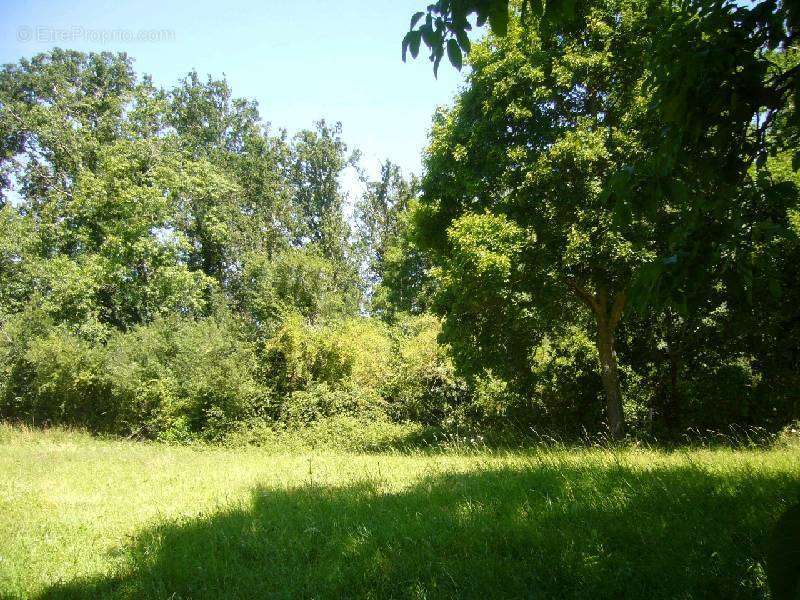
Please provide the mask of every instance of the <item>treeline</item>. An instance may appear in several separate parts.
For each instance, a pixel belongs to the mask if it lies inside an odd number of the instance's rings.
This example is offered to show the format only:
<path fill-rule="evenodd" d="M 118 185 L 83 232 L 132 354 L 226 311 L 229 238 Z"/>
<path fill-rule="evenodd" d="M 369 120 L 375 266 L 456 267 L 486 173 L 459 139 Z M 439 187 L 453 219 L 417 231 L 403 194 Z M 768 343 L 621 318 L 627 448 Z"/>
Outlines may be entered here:
<path fill-rule="evenodd" d="M 255 103 L 233 98 L 226 82 L 190 74 L 171 90 L 156 88 L 147 77 L 138 79 L 127 56 L 55 50 L 5 67 L 0 75 L 3 205 L 0 214 L 0 416 L 38 425 L 67 424 L 116 433 L 166 439 L 219 439 L 246 425 L 297 427 L 338 415 L 364 422 L 439 422 L 445 407 L 465 392 L 444 349 L 437 344 L 438 319 L 419 314 L 413 282 L 404 282 L 414 259 L 396 256 L 403 212 L 416 191 L 393 164 L 385 162 L 379 180 L 365 183 L 365 195 L 356 202 L 357 228 L 347 221 L 340 175 L 359 161 L 342 140 L 340 126 L 320 123 L 291 137 L 262 123 Z M 384 315 L 384 321 L 363 316 L 367 310 Z M 393 278 L 399 283 L 389 291 L 381 283 Z"/>
<path fill-rule="evenodd" d="M 290 137 L 262 121 L 255 103 L 234 97 L 226 82 L 191 73 L 170 90 L 137 76 L 127 55 L 57 50 L 5 66 L 0 74 L 1 209 L 0 214 L 0 417 L 36 425 L 70 424 L 110 433 L 180 441 L 250 439 L 296 430 L 312 436 L 369 436 L 368 448 L 420 435 L 422 428 L 487 436 L 508 431 L 576 436 L 608 431 L 608 369 L 613 365 L 623 426 L 636 435 L 679 436 L 688 428 L 725 429 L 732 425 L 778 428 L 798 416 L 800 337 L 798 181 L 786 153 L 777 150 L 736 193 L 742 237 L 731 237 L 728 220 L 706 214 L 715 261 L 710 277 L 666 302 L 614 307 L 616 296 L 634 297 L 633 276 L 669 246 L 680 215 L 692 209 L 669 200 L 651 217 L 617 215 L 602 187 L 620 164 L 647 156 L 645 143 L 657 128 L 635 109 L 646 105 L 635 60 L 607 52 L 624 46 L 615 35 L 639 36 L 635 26 L 612 31 L 599 25 L 637 12 L 612 6 L 586 26 L 603 44 L 566 43 L 558 52 L 540 53 L 542 41 L 535 29 L 512 26 L 508 37 L 476 44 L 470 57 L 474 71 L 454 107 L 436 114 L 423 179 L 407 178 L 388 160 L 349 210 L 339 179 L 347 168 L 359 169 L 359 156 L 344 143 L 340 126 L 321 122 Z M 593 99 L 576 97 L 576 82 L 592 80 Z M 604 298 L 606 313 L 586 309 Z M 536 60 L 557 61 L 538 70 Z M 606 131 L 614 113 L 618 130 Z M 606 338 L 597 332 L 605 317 Z"/>

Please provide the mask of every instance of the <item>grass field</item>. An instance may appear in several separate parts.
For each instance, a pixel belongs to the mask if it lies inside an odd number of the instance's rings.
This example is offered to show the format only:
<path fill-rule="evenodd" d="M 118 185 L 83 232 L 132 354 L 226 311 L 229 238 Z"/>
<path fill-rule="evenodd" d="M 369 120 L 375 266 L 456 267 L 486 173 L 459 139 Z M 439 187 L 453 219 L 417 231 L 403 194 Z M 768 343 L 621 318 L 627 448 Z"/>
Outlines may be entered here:
<path fill-rule="evenodd" d="M 650 450 L 544 449 L 510 453 L 278 454 L 256 449 L 191 448 L 95 439 L 80 433 L 58 431 L 41 432 L 0 427 L 0 597 L 172 598 L 345 597 L 719 598 L 767 598 L 763 561 L 767 535 L 780 512 L 800 498 L 800 453 L 797 447 L 742 451 L 699 449 L 668 452 Z"/>

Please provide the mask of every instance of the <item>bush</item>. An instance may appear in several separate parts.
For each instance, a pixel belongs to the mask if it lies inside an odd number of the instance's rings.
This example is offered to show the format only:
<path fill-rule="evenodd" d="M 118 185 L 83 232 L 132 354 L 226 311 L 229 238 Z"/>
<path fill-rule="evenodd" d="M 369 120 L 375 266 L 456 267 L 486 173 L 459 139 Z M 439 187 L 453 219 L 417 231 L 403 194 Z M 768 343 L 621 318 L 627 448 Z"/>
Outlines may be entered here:
<path fill-rule="evenodd" d="M 723 360 L 712 366 L 702 365 L 694 371 L 684 384 L 685 393 L 687 400 L 685 420 L 697 428 L 718 431 L 727 430 L 731 425 L 746 426 L 756 425 L 766 422 L 770 416 L 768 412 L 772 402 L 757 402 L 770 397 L 771 391 L 762 390 L 763 395 L 758 399 L 754 392 L 759 380 L 751 365 L 749 360 L 743 358 L 736 360 Z"/>
<path fill-rule="evenodd" d="M 289 248 L 274 256 L 261 253 L 248 253 L 243 260 L 243 270 L 236 293 L 238 303 L 249 316 L 259 332 L 271 333 L 280 327 L 287 315 L 295 314 L 310 322 L 315 323 L 347 314 L 355 314 L 357 307 L 357 300 L 341 290 L 337 277 L 335 265 L 312 248 Z"/>
<path fill-rule="evenodd" d="M 3 326 L 0 358 L 3 380 L 0 389 L 0 416 L 33 424 L 81 426 L 94 431 L 104 431 L 177 441 L 201 438 L 211 440 L 218 439 L 237 422 L 267 413 L 270 409 L 270 393 L 257 381 L 257 356 L 231 319 L 209 319 L 198 321 L 177 318 L 158 320 L 130 331 L 111 334 L 108 340 L 92 339 L 64 325 L 52 326 L 46 318 L 36 312 L 11 319 Z"/>
<path fill-rule="evenodd" d="M 393 448 L 398 449 L 413 446 L 422 435 L 423 427 L 416 423 L 397 423 L 382 419 L 374 419 L 363 416 L 338 415 L 317 421 L 310 426 L 293 432 L 295 444 L 303 447 L 332 449 L 344 451 L 376 452 Z M 286 442 L 288 436 L 284 436 Z"/>
<path fill-rule="evenodd" d="M 521 395 L 515 392 L 510 384 L 489 370 L 483 375 L 474 379 L 471 388 L 471 401 L 464 412 L 464 420 L 494 429 L 500 429 L 509 424 L 509 414 L 520 410 L 524 403 Z"/>
<path fill-rule="evenodd" d="M 103 368 L 104 361 L 103 340 L 106 331 L 95 322 L 72 327 L 65 325 L 54 326 L 46 311 L 39 306 L 33 306 L 6 319 L 0 328 L 0 416 L 34 425 L 50 425 L 59 424 L 84 426 L 93 430 L 112 430 L 117 408 L 109 393 L 109 383 Z"/>
<path fill-rule="evenodd" d="M 281 407 L 280 420 L 289 427 L 298 427 L 309 425 L 328 417 L 345 415 L 355 417 L 381 419 L 385 419 L 383 400 L 374 390 L 355 386 L 349 387 L 331 387 L 326 382 L 312 384 L 308 389 L 295 391 L 284 401 Z"/>
<path fill-rule="evenodd" d="M 542 343 L 536 348 L 531 357 L 531 370 L 534 377 L 533 398 L 534 410 L 530 411 L 531 425 L 551 427 L 555 432 L 576 435 L 584 430 L 595 431 L 604 419 L 604 406 L 602 386 L 598 370 L 598 360 L 596 346 L 583 329 L 576 326 L 569 328 L 561 334 L 545 337 Z M 516 418 L 521 419 L 522 415 L 517 411 Z"/>
<path fill-rule="evenodd" d="M 25 355 L 25 361 L 30 365 L 32 376 L 29 382 L 28 395 L 32 403 L 31 412 L 40 423 L 84 426 L 92 430 L 113 430 L 119 408 L 110 391 L 110 382 L 104 370 L 104 352 L 102 346 L 96 346 L 59 327 L 44 337 L 33 340 Z"/>
<path fill-rule="evenodd" d="M 266 413 L 270 410 L 270 394 L 257 380 L 257 359 L 253 348 L 241 336 L 236 325 L 229 319 L 209 319 L 198 321 L 174 319 L 163 319 L 114 336 L 107 345 L 108 367 L 114 395 L 118 397 L 123 408 L 119 424 L 121 430 L 146 436 L 178 441 L 198 437 L 211 440 L 218 439 L 239 421 Z"/>
<path fill-rule="evenodd" d="M 441 322 L 431 315 L 401 317 L 393 327 L 374 319 L 352 318 L 321 325 L 312 325 L 296 314 L 287 319 L 266 347 L 266 377 L 283 401 L 279 418 L 289 424 L 310 423 L 329 416 L 342 414 L 368 416 L 385 415 L 397 422 L 414 421 L 424 424 L 439 424 L 444 416 L 466 397 L 466 386 L 463 380 L 457 378 L 447 348 L 437 343 Z"/>
<path fill-rule="evenodd" d="M 375 320 L 355 318 L 324 325 L 311 325 L 297 314 L 288 317 L 276 334 L 266 345 L 267 373 L 276 390 L 285 395 L 307 388 L 315 383 L 325 383 L 333 387 L 354 387 L 377 392 L 383 389 L 392 376 L 392 347 L 391 340 L 383 324 Z"/>
<path fill-rule="evenodd" d="M 18 322 L 4 329 L 3 334 L 7 336 L 2 359 L 5 383 L 0 414 L 35 425 L 56 425 L 83 426 L 95 431 L 113 431 L 119 407 L 110 393 L 110 383 L 104 371 L 104 353 L 102 348 L 76 335 L 63 326 L 51 328 L 46 331 L 34 332 L 29 323 Z"/>
<path fill-rule="evenodd" d="M 457 376 L 448 348 L 438 343 L 441 327 L 441 320 L 429 314 L 417 316 L 408 315 L 398 318 L 393 330 L 395 361 L 394 376 L 389 385 L 387 397 L 390 403 L 390 412 L 396 420 L 412 420 L 428 425 L 440 424 L 445 417 L 467 398 L 466 382 Z"/>

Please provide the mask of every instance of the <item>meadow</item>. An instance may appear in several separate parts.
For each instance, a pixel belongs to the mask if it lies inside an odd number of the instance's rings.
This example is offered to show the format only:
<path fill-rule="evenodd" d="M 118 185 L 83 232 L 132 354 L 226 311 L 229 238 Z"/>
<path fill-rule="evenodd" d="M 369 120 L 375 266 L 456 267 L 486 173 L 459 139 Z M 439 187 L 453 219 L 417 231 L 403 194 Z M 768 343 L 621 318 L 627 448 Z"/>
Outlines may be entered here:
<path fill-rule="evenodd" d="M 147 46 L 79 44 L 85 51 L 42 45 L 37 22 L 63 22 L 39 7 L 17 24 L 27 41 L 0 68 L 0 599 L 15 598 L 763 598 L 800 600 L 800 4 L 786 0 L 513 0 L 438 0 L 379 33 L 396 3 L 316 3 L 291 19 L 260 5 L 233 14 L 211 37 L 196 28 L 208 11 L 178 10 L 180 37 L 202 45 L 177 61 L 182 41 L 160 50 L 156 62 L 135 62 L 132 49 L 148 57 Z M 450 98 L 423 116 L 403 97 L 426 98 L 446 64 L 462 72 Z M 431 76 L 416 82 L 391 69 L 421 51 L 433 61 Z M 401 125 L 427 142 L 415 150 L 391 133 Z M 280 24 L 281 35 L 244 34 L 243 25 Z M 79 25 L 108 12 L 69 7 Z M 396 35 L 393 60 L 379 50 L 383 35 Z"/>
<path fill-rule="evenodd" d="M 99 438 L 68 430 L 34 430 L 2 425 L 0 437 L 0 598 L 241 598 L 262 597 L 543 598 L 768 598 L 764 562 L 768 535 L 780 513 L 800 498 L 800 463 L 797 445 L 790 442 L 767 449 L 685 448 L 670 451 L 631 447 L 605 448 L 538 447 L 516 451 L 472 449 L 361 454 L 317 450 L 286 453 L 252 447 L 181 446 Z"/>

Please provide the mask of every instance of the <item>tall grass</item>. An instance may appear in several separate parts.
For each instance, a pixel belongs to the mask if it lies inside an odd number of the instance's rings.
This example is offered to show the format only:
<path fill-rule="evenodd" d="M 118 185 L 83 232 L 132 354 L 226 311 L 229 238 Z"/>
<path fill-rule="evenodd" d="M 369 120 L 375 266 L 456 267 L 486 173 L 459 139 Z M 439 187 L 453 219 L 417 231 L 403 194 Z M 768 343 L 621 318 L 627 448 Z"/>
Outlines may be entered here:
<path fill-rule="evenodd" d="M 419 452 L 364 454 L 327 451 L 283 454 L 256 448 L 190 448 L 99 439 L 60 430 L 42 432 L 2 427 L 0 437 L 0 597 L 84 598 L 431 597 L 638 598 L 768 598 L 764 569 L 768 532 L 786 507 L 800 500 L 800 451 L 791 443 L 765 450 L 709 448 L 675 450 L 534 448 L 526 451 Z"/>

